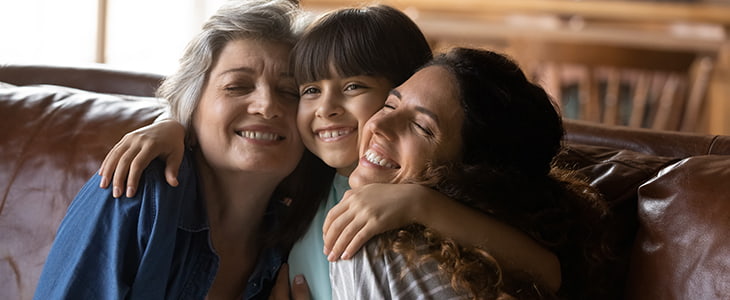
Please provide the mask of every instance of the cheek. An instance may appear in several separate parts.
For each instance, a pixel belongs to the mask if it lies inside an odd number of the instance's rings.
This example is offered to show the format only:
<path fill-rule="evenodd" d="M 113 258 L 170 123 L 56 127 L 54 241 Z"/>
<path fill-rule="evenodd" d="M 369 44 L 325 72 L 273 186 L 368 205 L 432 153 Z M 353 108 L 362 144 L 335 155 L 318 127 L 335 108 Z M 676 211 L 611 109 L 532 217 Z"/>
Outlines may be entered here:
<path fill-rule="evenodd" d="M 215 115 L 218 110 L 214 102 L 203 98 L 198 104 L 192 115 L 192 124 L 194 128 L 200 128 L 205 125 L 211 122 L 215 122 L 218 118 L 210 118 L 211 115 Z M 223 117 L 220 114 L 219 117 Z"/>
<path fill-rule="evenodd" d="M 425 168 L 427 162 L 435 157 L 433 146 L 422 141 L 417 137 L 412 137 L 406 140 L 403 140 L 403 144 L 400 155 L 407 158 L 408 167 L 406 168 L 411 176 L 415 176 L 421 173 Z"/>
<path fill-rule="evenodd" d="M 297 108 L 297 119 L 299 124 L 304 123 L 302 122 L 307 122 L 314 118 L 315 110 L 315 105 L 310 101 L 300 101 Z"/>
<path fill-rule="evenodd" d="M 300 104 L 297 110 L 296 117 L 296 123 L 300 130 L 301 131 L 309 127 L 313 116 L 308 110 L 308 106 Z"/>
<path fill-rule="evenodd" d="M 369 101 L 364 103 L 355 109 L 356 113 L 352 113 L 356 116 L 361 127 L 365 125 L 370 118 L 374 115 L 382 108 L 384 101 Z"/>

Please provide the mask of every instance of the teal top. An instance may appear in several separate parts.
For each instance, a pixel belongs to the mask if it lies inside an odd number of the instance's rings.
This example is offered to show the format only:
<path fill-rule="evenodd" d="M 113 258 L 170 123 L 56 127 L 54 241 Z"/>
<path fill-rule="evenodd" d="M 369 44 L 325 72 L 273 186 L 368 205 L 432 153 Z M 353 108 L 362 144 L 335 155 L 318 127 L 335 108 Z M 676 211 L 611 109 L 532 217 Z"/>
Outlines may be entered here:
<path fill-rule="evenodd" d="M 331 188 L 327 198 L 327 201 L 320 206 L 304 236 L 297 242 L 293 246 L 288 257 L 290 283 L 296 274 L 303 274 L 307 282 L 313 300 L 328 300 L 332 298 L 332 292 L 329 274 L 329 263 L 323 252 L 324 245 L 322 228 L 328 211 L 338 203 L 346 191 L 350 189 L 347 177 L 335 174 Z"/>

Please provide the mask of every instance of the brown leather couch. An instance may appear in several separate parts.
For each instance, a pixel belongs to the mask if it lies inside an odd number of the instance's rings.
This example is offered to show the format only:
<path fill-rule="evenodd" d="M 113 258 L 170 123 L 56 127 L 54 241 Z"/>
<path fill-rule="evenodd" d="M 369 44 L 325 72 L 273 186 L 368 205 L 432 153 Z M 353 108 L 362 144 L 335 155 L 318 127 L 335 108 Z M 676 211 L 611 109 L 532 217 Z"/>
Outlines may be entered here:
<path fill-rule="evenodd" d="M 612 246 L 618 259 L 606 276 L 611 276 L 610 297 L 634 299 L 730 299 L 730 155 L 730 137 L 686 134 L 601 126 L 566 120 L 567 149 L 559 158 L 558 163 L 576 170 L 587 177 L 605 196 L 612 208 L 612 229 L 616 238 Z M 57 228 L 70 202 L 86 180 L 97 170 L 105 154 L 124 133 L 152 122 L 163 110 L 163 103 L 152 96 L 161 76 L 108 69 L 101 66 L 65 67 L 6 65 L 0 69 L 0 103 L 0 295 L 0 299 L 30 299 Z"/>

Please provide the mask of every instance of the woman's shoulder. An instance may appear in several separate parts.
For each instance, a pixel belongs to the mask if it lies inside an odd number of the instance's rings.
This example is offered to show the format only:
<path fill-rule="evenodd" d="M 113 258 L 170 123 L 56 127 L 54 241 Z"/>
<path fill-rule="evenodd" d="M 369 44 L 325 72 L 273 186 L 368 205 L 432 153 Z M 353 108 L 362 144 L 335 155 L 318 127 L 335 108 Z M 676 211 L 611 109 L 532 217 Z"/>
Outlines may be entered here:
<path fill-rule="evenodd" d="M 137 193 L 131 200 L 135 201 L 139 201 L 139 205 L 145 208 L 149 208 L 148 212 L 156 215 L 163 214 L 180 214 L 180 208 L 185 209 L 189 207 L 188 202 L 194 206 L 198 195 L 197 190 L 197 177 L 191 153 L 186 152 L 184 156 L 177 176 L 178 182 L 178 186 L 172 186 L 168 184 L 165 178 L 165 161 L 161 159 L 155 159 L 145 170 L 142 175 Z"/>
<path fill-rule="evenodd" d="M 165 174 L 166 163 L 163 159 L 159 158 L 154 159 L 143 172 L 140 184 L 151 184 L 156 185 L 161 184 L 170 188 L 185 187 L 196 183 L 196 173 L 193 156 L 191 151 L 185 151 L 182 161 L 179 168 L 177 178 L 179 183 L 177 187 L 173 187 L 166 183 Z"/>

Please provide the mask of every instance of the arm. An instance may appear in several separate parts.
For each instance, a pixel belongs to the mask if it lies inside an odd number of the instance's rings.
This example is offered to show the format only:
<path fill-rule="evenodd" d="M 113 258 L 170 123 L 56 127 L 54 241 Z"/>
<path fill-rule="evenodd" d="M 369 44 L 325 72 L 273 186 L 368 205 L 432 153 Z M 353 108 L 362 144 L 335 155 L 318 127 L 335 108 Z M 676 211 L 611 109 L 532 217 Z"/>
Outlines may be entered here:
<path fill-rule="evenodd" d="M 112 148 L 103 161 L 98 174 L 102 176 L 99 186 L 106 189 L 113 177 L 112 194 L 115 198 L 122 196 L 124 189 L 127 197 L 133 197 L 136 193 L 140 176 L 153 159 L 159 156 L 166 161 L 165 177 L 170 186 L 178 186 L 177 173 L 183 157 L 185 130 L 181 124 L 172 120 L 159 118 L 152 124 L 138 129 L 127 134 Z"/>
<path fill-rule="evenodd" d="M 485 214 L 465 206 L 427 187 L 411 184 L 371 184 L 347 192 L 342 201 L 329 212 L 323 228 L 326 253 L 332 261 L 340 257 L 348 258 L 374 235 L 412 223 L 422 224 L 435 230 L 444 236 L 453 238 L 457 243 L 479 247 L 488 250 L 507 270 L 522 270 L 534 276 L 553 291 L 560 287 L 560 265 L 556 255 L 544 248 L 524 233 Z M 479 230 L 467 230 L 471 228 Z"/>
<path fill-rule="evenodd" d="M 140 193 L 137 197 L 115 201 L 108 189 L 99 189 L 100 176 L 94 175 L 84 186 L 69 207 L 56 235 L 54 242 L 48 255 L 35 294 L 36 299 L 114 299 L 137 298 L 144 294 L 145 298 L 160 299 L 165 297 L 166 286 L 174 256 L 177 226 L 180 213 L 178 200 L 191 192 L 182 188 L 169 188 L 160 178 L 164 170 L 160 162 L 153 168 L 148 168 L 142 180 Z M 191 176 L 183 176 L 181 182 L 187 184 Z"/>
<path fill-rule="evenodd" d="M 91 299 L 96 298 L 123 299 L 130 289 L 137 267 L 134 258 L 140 258 L 144 249 L 138 248 L 133 237 L 136 230 L 136 222 L 139 209 L 138 202 L 126 201 L 112 201 L 110 191 L 97 188 L 101 177 L 95 175 L 81 190 L 70 206 L 60 226 L 51 249 L 47 257 L 35 294 L 35 299 Z"/>

